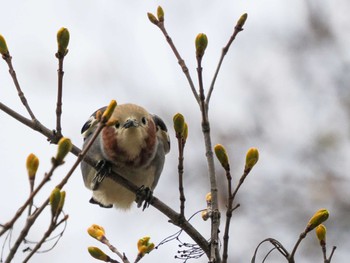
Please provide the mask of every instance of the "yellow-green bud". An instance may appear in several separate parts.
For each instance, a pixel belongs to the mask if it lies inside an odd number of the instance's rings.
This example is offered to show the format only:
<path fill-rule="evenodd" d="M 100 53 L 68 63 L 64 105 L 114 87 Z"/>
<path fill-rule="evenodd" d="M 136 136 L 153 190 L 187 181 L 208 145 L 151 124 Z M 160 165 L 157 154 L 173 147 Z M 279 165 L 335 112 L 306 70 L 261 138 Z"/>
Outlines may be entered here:
<path fill-rule="evenodd" d="M 60 199 L 56 214 L 57 215 L 59 215 L 61 212 L 63 208 L 65 201 L 66 193 L 65 191 L 61 191 L 60 194 Z"/>
<path fill-rule="evenodd" d="M 157 11 L 157 15 L 159 22 L 163 22 L 164 20 L 164 12 L 161 6 L 158 6 Z"/>
<path fill-rule="evenodd" d="M 50 201 L 52 217 L 55 217 L 57 214 L 58 208 L 60 203 L 61 195 L 60 190 L 59 188 L 55 188 L 51 193 L 49 200 Z"/>
<path fill-rule="evenodd" d="M 183 131 L 183 138 L 186 142 L 188 135 L 188 126 L 186 122 L 185 123 Z"/>
<path fill-rule="evenodd" d="M 214 146 L 214 151 L 217 158 L 221 164 L 222 166 L 225 170 L 229 170 L 229 163 L 228 156 L 226 150 L 223 145 L 219 144 L 218 144 Z"/>
<path fill-rule="evenodd" d="M 90 236 L 100 241 L 105 238 L 105 231 L 103 227 L 95 224 L 93 224 L 93 225 L 89 227 L 87 231 Z"/>
<path fill-rule="evenodd" d="M 149 253 L 153 250 L 155 246 L 154 243 L 149 243 L 150 237 L 146 236 L 148 237 L 144 237 L 140 239 L 139 239 L 137 244 L 138 250 L 140 255 L 143 256 L 147 253 Z"/>
<path fill-rule="evenodd" d="M 159 22 L 157 18 L 151 13 L 147 13 L 147 15 L 150 21 L 151 22 L 156 25 L 158 25 Z"/>
<path fill-rule="evenodd" d="M 184 116 L 180 113 L 178 113 L 174 115 L 173 120 L 174 129 L 176 133 L 177 136 L 183 136 L 185 124 Z"/>
<path fill-rule="evenodd" d="M 259 159 L 259 153 L 257 148 L 250 148 L 247 153 L 246 156 L 245 170 L 248 171 L 250 171 L 258 161 Z"/>
<path fill-rule="evenodd" d="M 328 210 L 324 209 L 320 209 L 315 213 L 309 221 L 307 225 L 306 231 L 308 232 L 312 230 L 322 223 L 328 219 L 329 215 L 329 214 Z"/>
<path fill-rule="evenodd" d="M 7 44 L 4 37 L 0 34 L 0 54 L 3 55 L 7 55 L 9 53 L 8 49 Z"/>
<path fill-rule="evenodd" d="M 70 139 L 63 137 L 59 140 L 58 145 L 57 153 L 55 159 L 56 164 L 63 164 L 63 161 L 66 156 L 70 151 L 72 148 L 72 144 Z"/>
<path fill-rule="evenodd" d="M 321 224 L 317 226 L 315 230 L 316 234 L 317 237 L 320 242 L 321 243 L 325 243 L 326 239 L 326 227 L 322 224 Z"/>
<path fill-rule="evenodd" d="M 88 246 L 88 251 L 93 258 L 94 256 L 94 258 L 105 262 L 109 262 L 110 260 L 109 256 L 108 256 L 100 249 L 96 247 L 91 247 L 93 246 L 89 247 Z"/>
<path fill-rule="evenodd" d="M 57 39 L 58 49 L 58 53 L 62 56 L 66 55 L 67 51 L 67 49 L 69 42 L 70 36 L 69 32 L 67 28 L 62 27 L 57 33 Z"/>
<path fill-rule="evenodd" d="M 206 195 L 206 200 L 207 204 L 211 203 L 212 199 L 211 191 L 210 193 L 209 191 Z"/>
<path fill-rule="evenodd" d="M 202 218 L 205 222 L 206 221 L 209 219 L 210 215 L 208 211 L 207 210 L 203 210 L 201 213 Z"/>
<path fill-rule="evenodd" d="M 26 167 L 29 179 L 32 180 L 36 179 L 35 178 L 36 173 L 39 165 L 39 160 L 36 155 L 35 155 L 32 153 L 27 157 L 26 162 Z"/>
<path fill-rule="evenodd" d="M 208 44 L 208 40 L 207 36 L 203 33 L 199 33 L 201 34 L 198 34 L 195 40 L 196 54 L 197 57 L 202 57 L 204 55 L 206 48 Z"/>
<path fill-rule="evenodd" d="M 109 120 L 113 113 L 117 105 L 117 104 L 116 100 L 111 100 L 111 101 L 107 108 L 104 112 L 102 116 L 102 120 L 105 122 L 107 122 Z"/>
<path fill-rule="evenodd" d="M 237 23 L 236 27 L 241 28 L 243 27 L 247 19 L 247 15 L 248 17 L 247 13 L 244 13 L 239 19 L 237 22 Z"/>

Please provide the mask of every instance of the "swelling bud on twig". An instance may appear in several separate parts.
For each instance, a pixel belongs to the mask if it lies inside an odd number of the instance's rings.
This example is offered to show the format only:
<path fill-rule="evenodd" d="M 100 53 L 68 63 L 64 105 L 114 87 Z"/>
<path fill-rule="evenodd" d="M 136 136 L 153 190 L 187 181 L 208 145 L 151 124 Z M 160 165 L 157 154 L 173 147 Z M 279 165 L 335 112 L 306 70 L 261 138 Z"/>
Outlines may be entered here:
<path fill-rule="evenodd" d="M 180 113 L 178 113 L 174 115 L 173 120 L 174 129 L 177 137 L 183 136 L 184 131 L 185 127 L 185 123 L 184 116 Z"/>
<path fill-rule="evenodd" d="M 93 246 L 89 247 L 88 246 L 88 251 L 91 256 L 96 259 L 106 262 L 110 262 L 110 257 L 105 254 L 102 250 L 96 247 L 91 247 Z"/>
<path fill-rule="evenodd" d="M 36 173 L 38 169 L 39 164 L 39 160 L 36 155 L 35 155 L 32 153 L 27 157 L 26 162 L 26 167 L 29 179 L 32 180 L 36 179 L 35 178 Z"/>
<path fill-rule="evenodd" d="M 228 156 L 226 150 L 223 145 L 219 144 L 218 144 L 214 146 L 214 151 L 217 158 L 221 164 L 222 166 L 226 171 L 230 169 L 229 167 L 229 163 Z"/>
<path fill-rule="evenodd" d="M 109 120 L 113 113 L 117 104 L 116 100 L 111 100 L 111 101 L 107 108 L 104 112 L 102 116 L 102 120 L 103 122 L 107 122 Z"/>
<path fill-rule="evenodd" d="M 4 37 L 0 34 L 0 54 L 4 56 L 8 55 L 9 53 L 8 49 L 7 44 Z"/>
<path fill-rule="evenodd" d="M 139 253 L 139 257 L 140 255 L 141 257 L 148 253 L 149 253 L 153 250 L 155 246 L 154 243 L 149 243 L 150 237 L 146 236 L 148 237 L 144 237 L 140 239 L 139 238 L 137 245 Z"/>
<path fill-rule="evenodd" d="M 157 11 L 157 15 L 159 22 L 164 22 L 164 12 L 161 6 L 158 6 Z"/>
<path fill-rule="evenodd" d="M 309 221 L 306 228 L 306 232 L 308 232 L 312 230 L 322 223 L 328 219 L 329 215 L 329 214 L 328 210 L 324 209 L 320 209 L 315 213 Z"/>
<path fill-rule="evenodd" d="M 201 34 L 198 34 L 195 40 L 196 54 L 197 57 L 203 57 L 204 54 L 207 46 L 208 44 L 208 40 L 207 36 L 203 33 L 199 33 Z"/>
<path fill-rule="evenodd" d="M 245 172 L 249 172 L 255 165 L 258 162 L 259 158 L 259 153 L 257 148 L 250 148 L 247 153 L 246 155 Z"/>
<path fill-rule="evenodd" d="M 150 21 L 151 22 L 156 25 L 158 25 L 159 22 L 157 18 L 151 13 L 147 13 L 147 15 Z"/>
<path fill-rule="evenodd" d="M 72 147 L 72 144 L 70 139 L 63 137 L 59 140 L 58 144 L 58 148 L 56 156 L 53 160 L 53 162 L 57 165 L 63 164 L 65 162 L 63 161 L 67 154 L 71 151 Z"/>
<path fill-rule="evenodd" d="M 100 241 L 104 239 L 105 237 L 105 231 L 103 227 L 95 224 L 93 224 L 93 225 L 89 227 L 87 231 L 90 236 Z"/>
<path fill-rule="evenodd" d="M 241 30 L 242 30 L 243 27 L 247 19 L 247 15 L 248 17 L 247 13 L 246 13 L 242 15 L 237 22 L 236 27 L 237 28 Z"/>
<path fill-rule="evenodd" d="M 66 193 L 65 191 L 61 191 L 60 194 L 60 199 L 57 209 L 56 214 L 57 216 L 62 212 L 65 201 Z"/>
<path fill-rule="evenodd" d="M 57 213 L 59 207 L 61 196 L 60 190 L 59 188 L 55 188 L 51 193 L 49 200 L 51 207 L 51 211 L 52 217 L 54 217 L 58 214 Z"/>
<path fill-rule="evenodd" d="M 207 221 L 209 219 L 210 215 L 210 214 L 207 210 L 203 210 L 201 213 L 201 216 L 204 221 Z"/>
<path fill-rule="evenodd" d="M 59 31 L 58 30 L 57 36 L 58 52 L 59 56 L 63 57 L 67 54 L 68 50 L 67 49 L 69 42 L 70 36 L 69 32 L 67 28 L 62 27 Z"/>
<path fill-rule="evenodd" d="M 326 227 L 322 224 L 321 224 L 316 227 L 315 232 L 317 237 L 320 242 L 320 244 L 325 244 L 326 238 Z"/>

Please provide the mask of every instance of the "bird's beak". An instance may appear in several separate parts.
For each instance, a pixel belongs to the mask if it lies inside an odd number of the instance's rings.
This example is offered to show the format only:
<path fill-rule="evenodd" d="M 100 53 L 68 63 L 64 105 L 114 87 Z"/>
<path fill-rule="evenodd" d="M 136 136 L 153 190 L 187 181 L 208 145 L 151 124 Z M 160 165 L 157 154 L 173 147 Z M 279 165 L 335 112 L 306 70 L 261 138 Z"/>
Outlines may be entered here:
<path fill-rule="evenodd" d="M 123 127 L 127 129 L 128 128 L 134 127 L 138 127 L 139 126 L 138 122 L 134 119 L 128 119 L 123 126 Z"/>

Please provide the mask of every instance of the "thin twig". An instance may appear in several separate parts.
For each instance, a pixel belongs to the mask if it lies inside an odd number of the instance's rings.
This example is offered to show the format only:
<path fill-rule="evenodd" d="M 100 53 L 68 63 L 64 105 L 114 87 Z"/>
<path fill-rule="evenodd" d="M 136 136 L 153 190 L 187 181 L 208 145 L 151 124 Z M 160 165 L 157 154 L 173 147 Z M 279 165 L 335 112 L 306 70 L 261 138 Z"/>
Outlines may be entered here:
<path fill-rule="evenodd" d="M 126 256 L 126 255 L 121 253 L 116 247 L 111 244 L 107 238 L 105 238 L 101 240 L 102 243 L 108 246 L 108 247 L 113 253 L 117 254 L 120 259 L 121 259 L 123 263 L 130 263 L 130 262 Z"/>
<path fill-rule="evenodd" d="M 14 224 L 22 214 L 26 208 L 26 207 L 32 203 L 33 199 L 36 195 L 42 188 L 50 179 L 57 166 L 56 164 L 53 164 L 49 172 L 45 174 L 45 175 L 41 182 L 40 183 L 30 195 L 23 205 L 22 205 L 11 220 L 4 225 L 0 232 L 0 236 L 1 236 L 7 231 L 11 228 L 12 228 Z"/>
<path fill-rule="evenodd" d="M 42 245 L 57 227 L 62 223 L 68 219 L 67 217 L 64 217 L 61 221 L 57 223 L 57 220 L 52 220 L 47 230 L 41 239 L 31 251 L 24 260 L 23 263 L 24 263 L 28 262 L 33 255 L 40 249 Z"/>
<path fill-rule="evenodd" d="M 288 258 L 288 262 L 290 263 L 294 263 L 295 262 L 294 257 L 298 247 L 302 240 L 306 237 L 307 233 L 306 229 L 305 231 L 300 234 L 298 239 L 291 253 Z"/>
<path fill-rule="evenodd" d="M 237 35 L 239 32 L 243 31 L 243 28 L 241 26 L 237 25 L 236 25 L 234 29 L 234 31 L 225 47 L 223 47 L 220 59 L 215 72 L 209 89 L 206 100 L 206 104 L 209 105 L 209 103 L 212 93 L 213 92 L 215 83 L 219 72 L 224 58 L 226 55 L 232 43 L 235 39 Z"/>
<path fill-rule="evenodd" d="M 12 56 L 8 53 L 9 54 L 5 55 L 2 56 L 8 65 L 9 69 L 9 72 L 12 78 L 18 93 L 19 98 L 20 98 L 23 105 L 24 105 L 32 120 L 35 121 L 36 119 L 36 118 L 30 107 L 24 94 L 21 88 L 17 78 L 16 73 L 13 67 L 12 62 Z"/>
<path fill-rule="evenodd" d="M 62 135 L 61 119 L 62 111 L 62 94 L 63 88 L 62 90 L 63 84 L 63 74 L 64 76 L 63 66 L 64 56 L 57 56 L 57 53 L 56 56 L 58 59 L 59 63 L 59 67 L 57 71 L 58 73 L 58 90 L 57 97 L 56 116 L 56 131 L 59 137 L 60 136 Z"/>
<path fill-rule="evenodd" d="M 159 22 L 156 24 L 162 32 L 166 39 L 166 40 L 171 48 L 177 59 L 179 64 L 187 79 L 193 94 L 197 102 L 199 103 L 199 97 L 189 72 L 188 68 L 185 63 L 185 62 L 180 55 L 171 38 L 167 32 L 164 26 L 164 22 Z"/>
<path fill-rule="evenodd" d="M 180 214 L 184 219 L 185 217 L 185 202 L 186 200 L 184 192 L 183 175 L 184 171 L 184 167 L 183 163 L 184 159 L 184 140 L 182 136 L 180 135 L 181 136 L 177 136 L 178 142 L 179 157 L 178 158 L 179 163 L 178 164 L 179 186 L 180 204 Z"/>
<path fill-rule="evenodd" d="M 232 182 L 232 178 L 229 165 L 227 166 L 229 167 L 225 168 L 226 172 L 227 184 L 227 191 L 228 195 L 227 204 L 226 218 L 224 234 L 223 239 L 223 245 L 224 249 L 223 250 L 223 254 L 222 259 L 223 257 L 222 263 L 226 263 L 228 258 L 228 251 L 229 235 L 229 231 L 232 214 L 233 208 Z"/>

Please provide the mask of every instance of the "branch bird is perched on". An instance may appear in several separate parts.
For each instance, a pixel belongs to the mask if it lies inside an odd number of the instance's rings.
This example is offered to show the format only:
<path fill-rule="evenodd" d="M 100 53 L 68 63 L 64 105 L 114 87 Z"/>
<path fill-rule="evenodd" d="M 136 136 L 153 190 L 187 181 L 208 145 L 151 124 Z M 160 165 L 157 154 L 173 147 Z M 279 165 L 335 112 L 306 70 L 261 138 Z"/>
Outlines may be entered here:
<path fill-rule="evenodd" d="M 120 185 L 107 175 L 112 170 L 136 185 L 141 188 L 148 188 L 153 191 L 157 184 L 164 165 L 165 155 L 170 151 L 170 143 L 166 126 L 162 120 L 157 116 L 149 113 L 143 108 L 134 104 L 121 104 L 116 107 L 111 118 L 117 121 L 114 126 L 108 126 L 104 127 L 88 152 L 90 156 L 99 161 L 98 167 L 95 169 L 86 163 L 82 161 L 81 168 L 84 181 L 86 187 L 94 192 L 90 202 L 105 207 L 110 207 L 114 206 L 119 208 L 126 209 L 130 207 L 135 200 L 136 195 Z M 96 119 L 96 115 L 98 111 L 102 112 L 107 108 L 104 107 L 94 113 L 84 125 L 81 131 L 84 139 L 83 149 L 87 145 L 98 123 Z"/>

